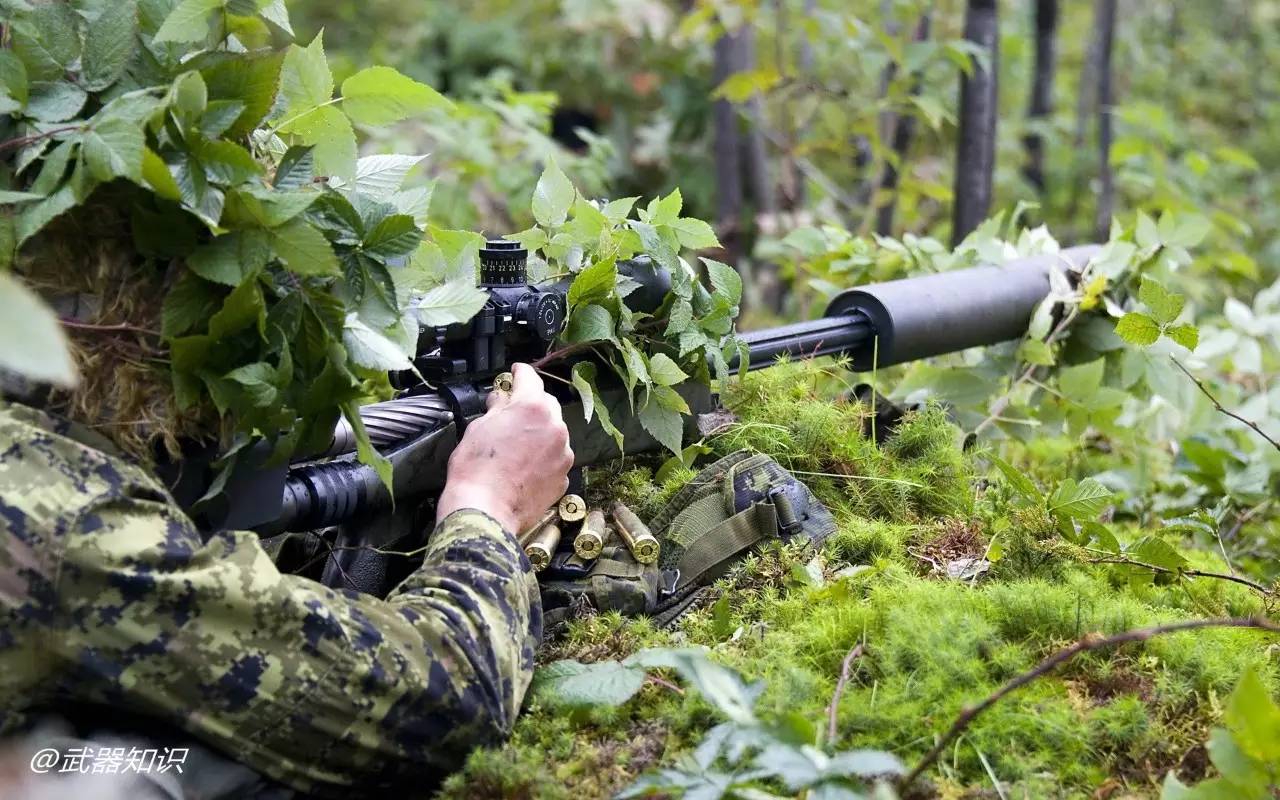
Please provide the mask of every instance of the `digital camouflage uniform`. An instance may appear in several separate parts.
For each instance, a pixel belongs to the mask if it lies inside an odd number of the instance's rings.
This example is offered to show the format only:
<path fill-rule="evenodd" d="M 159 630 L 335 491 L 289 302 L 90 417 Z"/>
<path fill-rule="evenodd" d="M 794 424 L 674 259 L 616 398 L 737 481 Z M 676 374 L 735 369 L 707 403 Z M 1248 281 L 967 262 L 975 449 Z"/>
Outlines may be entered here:
<path fill-rule="evenodd" d="M 169 721 L 239 761 L 298 789 L 340 794 L 342 786 L 374 787 L 418 782 L 458 766 L 469 750 L 509 733 L 530 680 L 542 622 L 536 583 L 516 540 L 491 518 L 477 511 L 460 511 L 443 520 L 430 539 L 423 566 L 383 600 L 280 573 L 251 533 L 223 532 L 204 539 L 154 478 L 90 432 L 30 408 L 0 401 L 0 734 L 21 730 L 38 709 L 64 708 L 79 701 L 138 711 Z"/>

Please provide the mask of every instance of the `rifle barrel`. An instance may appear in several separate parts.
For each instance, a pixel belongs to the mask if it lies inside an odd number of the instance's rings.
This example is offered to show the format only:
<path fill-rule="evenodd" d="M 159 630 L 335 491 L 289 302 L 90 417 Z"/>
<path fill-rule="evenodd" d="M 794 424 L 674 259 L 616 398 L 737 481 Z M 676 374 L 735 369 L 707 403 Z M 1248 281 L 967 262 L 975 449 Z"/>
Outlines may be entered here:
<path fill-rule="evenodd" d="M 858 350 L 874 335 L 869 319 L 859 312 L 807 321 L 739 334 L 739 339 L 747 346 L 749 354 L 748 369 L 767 367 L 781 356 L 805 358 L 845 353 Z M 730 362 L 731 369 L 738 369 L 741 360 L 735 356 Z"/>

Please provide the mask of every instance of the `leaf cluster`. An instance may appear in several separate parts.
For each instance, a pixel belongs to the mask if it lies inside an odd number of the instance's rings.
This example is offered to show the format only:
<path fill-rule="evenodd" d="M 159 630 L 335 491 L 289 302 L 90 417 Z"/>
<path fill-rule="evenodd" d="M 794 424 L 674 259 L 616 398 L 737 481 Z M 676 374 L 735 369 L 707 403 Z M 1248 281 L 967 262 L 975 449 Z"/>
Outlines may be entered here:
<path fill-rule="evenodd" d="M 338 415 L 344 412 L 356 428 L 362 458 L 387 469 L 370 446 L 354 410 L 361 400 L 389 391 L 387 371 L 409 369 L 420 322 L 435 325 L 468 320 L 484 302 L 466 254 L 470 240 L 458 232 L 426 230 L 430 190 L 401 190 L 406 175 L 422 159 L 408 156 L 357 157 L 354 125 L 383 125 L 416 115 L 447 111 L 451 104 L 432 89 L 383 66 L 358 71 L 336 90 L 320 36 L 304 47 L 291 43 L 292 31 L 283 0 L 126 0 L 116 3 L 60 0 L 41 4 L 6 2 L 4 14 L 11 48 L 0 50 L 0 129 L 14 158 L 0 167 L 6 213 L 0 216 L 0 264 L 33 274 L 56 268 L 46 262 L 40 235 L 54 219 L 84 207 L 101 187 L 126 188 L 134 249 L 144 268 L 162 273 L 168 287 L 157 335 L 165 346 L 179 406 L 211 406 L 239 435 L 226 466 L 252 438 L 268 438 L 278 459 L 326 445 Z M 7 337 L 0 350 L 26 346 Z"/>
<path fill-rule="evenodd" d="M 642 776 L 617 797 L 677 796 L 705 800 L 777 797 L 768 790 L 784 790 L 790 795 L 807 791 L 806 796 L 831 800 L 858 800 L 875 780 L 904 774 L 903 764 L 893 755 L 881 751 L 857 750 L 827 754 L 813 744 L 818 734 L 810 724 L 769 724 L 758 717 L 754 708 L 763 684 L 747 685 L 737 673 L 710 660 L 704 648 L 647 648 L 621 661 L 604 661 L 586 664 L 570 660 L 557 661 L 536 672 L 533 690 L 536 699 L 558 707 L 579 708 L 620 706 L 636 694 L 645 682 L 649 670 L 670 670 L 677 674 L 727 721 L 709 730 L 701 743 L 671 766 Z"/>
<path fill-rule="evenodd" d="M 579 192 L 553 161 L 540 177 L 531 202 L 536 225 L 511 237 L 523 243 L 553 279 L 568 279 L 568 320 L 557 349 L 546 361 L 590 349 L 626 387 L 639 422 L 657 441 L 678 455 L 682 449 L 683 418 L 691 410 L 677 388 L 690 379 L 706 384 L 727 379 L 735 348 L 734 323 L 742 296 L 742 279 L 731 266 L 706 258 L 700 259 L 707 275 L 706 282 L 679 252 L 719 247 L 719 241 L 708 223 L 681 215 L 683 200 L 678 189 L 639 208 L 635 197 L 603 202 L 590 201 Z M 569 378 L 580 394 L 587 421 L 598 416 L 601 426 L 621 443 L 621 435 L 600 400 L 596 363 L 585 360 L 576 362 Z M 627 263 L 635 261 L 667 271 L 672 287 L 656 309 L 631 308 L 626 299 L 643 287 L 626 273 Z"/>

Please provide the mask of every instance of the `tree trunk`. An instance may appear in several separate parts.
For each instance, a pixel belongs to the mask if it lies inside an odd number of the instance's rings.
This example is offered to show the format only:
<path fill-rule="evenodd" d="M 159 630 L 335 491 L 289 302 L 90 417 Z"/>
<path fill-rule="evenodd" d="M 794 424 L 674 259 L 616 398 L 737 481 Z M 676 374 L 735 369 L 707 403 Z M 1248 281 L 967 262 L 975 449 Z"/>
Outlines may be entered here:
<path fill-rule="evenodd" d="M 955 181 L 952 244 L 957 245 L 988 216 L 991 206 L 997 123 L 998 89 L 998 17 L 996 0 L 968 0 L 964 28 L 964 38 L 987 52 L 990 64 L 985 67 L 974 58 L 972 74 L 962 76 L 960 93 L 959 136 Z"/>
<path fill-rule="evenodd" d="M 877 210 L 876 233 L 885 236 L 892 236 L 897 200 L 897 192 L 901 173 L 905 167 L 906 159 L 915 135 L 917 119 L 913 114 L 899 114 L 894 122 L 892 136 L 892 150 L 896 159 L 886 163 L 881 182 L 881 194 L 886 198 Z M 917 24 L 914 36 L 916 42 L 926 42 L 930 36 L 931 16 L 927 11 L 921 15 Z M 912 97 L 918 95 L 922 89 L 920 77 L 918 74 L 911 88 Z"/>
<path fill-rule="evenodd" d="M 719 99 L 713 103 L 713 146 L 716 176 L 717 198 L 716 227 L 725 252 L 725 260 L 731 264 L 737 264 L 741 253 L 741 219 L 743 203 L 743 190 L 741 178 L 741 147 L 737 111 L 727 99 Z M 717 87 L 736 71 L 735 62 L 736 48 L 734 35 L 727 32 L 715 42 L 713 81 Z"/>
<path fill-rule="evenodd" d="M 1046 119 L 1051 115 L 1053 108 L 1053 87 L 1056 67 L 1055 48 L 1056 31 L 1059 13 L 1058 0 L 1037 0 L 1035 16 L 1035 52 L 1034 71 L 1028 110 L 1028 119 L 1033 122 Z M 1024 172 L 1025 176 L 1041 195 L 1045 194 L 1046 185 L 1044 169 L 1044 137 L 1034 130 L 1025 135 L 1024 142 L 1028 159 Z"/>
<path fill-rule="evenodd" d="M 1117 0 L 1097 0 L 1097 27 L 1100 52 L 1098 82 L 1100 182 L 1095 229 L 1096 241 L 1104 241 L 1108 239 L 1115 203 L 1114 176 L 1110 161 L 1110 155 L 1113 138 L 1113 45 L 1116 20 Z"/>
<path fill-rule="evenodd" d="M 774 185 L 770 173 L 764 131 L 765 123 L 762 100 L 758 93 L 753 95 L 745 102 L 743 111 L 748 124 L 743 136 L 742 152 L 748 188 L 755 215 L 755 234 L 773 235 L 777 233 L 777 205 Z M 777 264 L 769 262 L 754 263 L 754 285 L 747 287 L 753 291 L 752 296 L 755 302 L 776 311 L 781 310 L 783 295 Z M 735 65 L 738 71 L 751 71 L 756 69 L 755 30 L 747 24 L 737 36 Z M 743 255 L 749 255 L 744 242 Z"/>
<path fill-rule="evenodd" d="M 809 127 L 807 122 L 797 125 L 794 118 L 789 118 L 788 123 L 790 133 L 789 150 L 787 164 L 787 182 L 784 192 L 788 208 L 793 211 L 803 210 L 807 203 L 807 189 L 806 178 L 799 164 L 796 151 L 807 135 Z M 800 81 L 813 80 L 815 58 L 814 51 L 809 37 L 807 24 L 812 18 L 816 10 L 816 0 L 804 0 L 802 11 L 797 59 L 797 76 Z M 788 0 L 777 0 L 779 9 L 786 9 Z M 784 23 L 780 22 L 778 36 L 783 36 Z M 779 20 L 783 19 L 781 10 Z"/>

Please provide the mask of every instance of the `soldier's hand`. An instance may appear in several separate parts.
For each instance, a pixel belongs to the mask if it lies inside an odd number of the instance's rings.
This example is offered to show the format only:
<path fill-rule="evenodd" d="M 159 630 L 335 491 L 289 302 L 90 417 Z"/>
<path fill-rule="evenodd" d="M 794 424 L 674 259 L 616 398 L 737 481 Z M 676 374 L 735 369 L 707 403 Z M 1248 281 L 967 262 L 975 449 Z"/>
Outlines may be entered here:
<path fill-rule="evenodd" d="M 510 394 L 494 391 L 489 397 L 489 408 L 486 414 L 469 425 L 463 438 L 449 460 L 447 480 L 437 507 L 437 519 L 441 520 L 457 509 L 472 508 L 488 513 L 517 536 L 530 526 L 567 491 L 568 473 L 574 459 L 559 403 L 546 392 L 542 381 L 533 368 L 525 364 L 516 364 L 513 369 L 514 381 Z"/>

